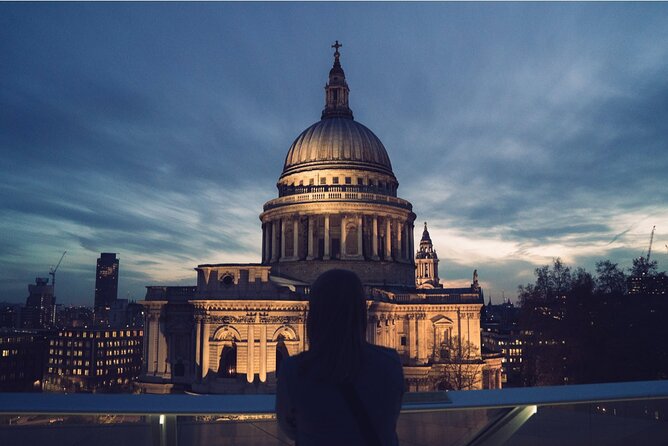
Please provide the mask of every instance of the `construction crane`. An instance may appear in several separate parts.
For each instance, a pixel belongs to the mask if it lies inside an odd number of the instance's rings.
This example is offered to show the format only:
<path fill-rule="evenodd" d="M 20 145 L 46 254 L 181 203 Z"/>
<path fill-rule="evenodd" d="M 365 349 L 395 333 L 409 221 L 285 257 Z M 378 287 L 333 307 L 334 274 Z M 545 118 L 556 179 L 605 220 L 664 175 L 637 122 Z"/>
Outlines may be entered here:
<path fill-rule="evenodd" d="M 649 264 L 652 246 L 653 240 L 654 235 L 656 226 L 653 226 L 651 233 L 649 245 L 647 253 L 647 264 Z"/>
<path fill-rule="evenodd" d="M 51 311 L 50 320 L 53 327 L 56 323 L 56 305 L 55 282 L 55 276 L 56 272 L 62 261 L 67 251 L 64 251 L 55 267 L 52 266 L 49 271 L 49 275 L 52 277 L 53 303 Z"/>
<path fill-rule="evenodd" d="M 55 276 L 56 272 L 62 261 L 67 251 L 64 251 L 55 267 L 52 266 L 50 269 L 49 274 L 52 278 L 52 283 L 54 295 L 55 297 Z"/>

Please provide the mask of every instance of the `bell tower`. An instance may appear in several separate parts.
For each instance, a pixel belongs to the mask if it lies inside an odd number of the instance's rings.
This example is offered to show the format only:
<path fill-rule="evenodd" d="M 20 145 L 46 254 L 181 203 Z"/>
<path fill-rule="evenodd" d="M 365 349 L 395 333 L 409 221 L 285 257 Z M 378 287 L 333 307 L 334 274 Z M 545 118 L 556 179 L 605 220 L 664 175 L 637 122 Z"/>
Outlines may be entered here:
<path fill-rule="evenodd" d="M 433 245 L 427 228 L 427 224 L 425 221 L 423 234 L 420 243 L 419 250 L 416 255 L 416 288 L 442 288 L 438 274 L 438 259 L 436 251 L 433 249 Z"/>

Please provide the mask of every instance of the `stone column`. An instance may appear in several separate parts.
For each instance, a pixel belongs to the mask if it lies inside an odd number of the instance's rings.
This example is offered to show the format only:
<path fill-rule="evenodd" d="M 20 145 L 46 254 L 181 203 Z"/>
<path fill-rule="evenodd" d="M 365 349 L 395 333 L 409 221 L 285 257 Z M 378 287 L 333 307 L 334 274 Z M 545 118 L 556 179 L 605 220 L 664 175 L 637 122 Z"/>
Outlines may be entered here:
<path fill-rule="evenodd" d="M 417 358 L 419 363 L 423 364 L 427 362 L 428 353 L 427 349 L 426 328 L 426 323 L 425 316 L 420 313 L 417 317 Z"/>
<path fill-rule="evenodd" d="M 409 313 L 408 318 L 407 346 L 409 360 L 413 360 L 417 359 L 415 344 L 416 344 L 416 322 L 415 315 Z"/>
<path fill-rule="evenodd" d="M 266 231 L 265 224 L 261 222 L 262 236 L 262 246 L 261 263 L 265 263 L 266 253 Z"/>
<path fill-rule="evenodd" d="M 323 260 L 329 260 L 330 258 L 330 234 L 329 219 L 329 215 L 325 215 L 324 218 L 324 247 Z"/>
<path fill-rule="evenodd" d="M 285 259 L 286 255 L 286 239 L 285 235 L 286 229 L 286 222 L 282 219 L 280 220 L 281 234 L 281 244 L 280 259 L 281 261 Z"/>
<path fill-rule="evenodd" d="M 154 309 L 152 324 L 151 325 L 151 345 L 153 352 L 150 364 L 151 372 L 154 376 L 157 374 L 159 367 L 159 343 L 158 339 L 160 328 L 159 309 L 157 314 Z"/>
<path fill-rule="evenodd" d="M 390 348 L 394 348 L 394 327 L 392 324 L 392 319 L 388 319 L 387 322 L 387 346 Z"/>
<path fill-rule="evenodd" d="M 168 348 L 165 331 L 163 329 L 158 331 L 158 367 L 157 372 L 164 377 L 168 377 L 171 373 L 171 368 L 169 362 L 169 355 Z"/>
<path fill-rule="evenodd" d="M 275 219 L 272 223 L 272 231 L 271 254 L 271 262 L 275 262 L 278 260 L 279 250 L 278 251 L 279 245 L 278 238 L 280 221 Z"/>
<path fill-rule="evenodd" d="M 314 257 L 314 224 L 315 218 L 309 215 L 308 220 L 308 231 L 307 235 L 308 243 L 308 247 L 307 260 L 312 260 Z"/>
<path fill-rule="evenodd" d="M 254 378 L 254 363 L 255 365 L 254 356 L 254 324 L 252 323 L 248 325 L 248 333 L 247 346 L 248 350 L 247 357 L 247 382 L 252 383 Z"/>
<path fill-rule="evenodd" d="M 146 349 L 146 364 L 143 366 L 146 367 L 146 374 L 155 375 L 154 359 L 155 355 L 155 345 L 153 341 L 153 331 L 155 328 L 153 325 L 153 313 L 150 306 L 146 312 L 146 319 L 148 323 L 144 329 L 144 341 Z"/>
<path fill-rule="evenodd" d="M 373 344 L 377 344 L 377 340 L 376 337 L 378 321 L 375 317 L 373 317 L 369 319 L 370 323 L 369 330 L 369 342 Z"/>
<path fill-rule="evenodd" d="M 261 382 L 265 382 L 267 375 L 267 326 L 263 323 L 260 328 L 260 356 L 259 373 L 259 377 Z"/>
<path fill-rule="evenodd" d="M 412 223 L 407 223 L 409 235 L 408 236 L 409 247 L 410 245 L 409 252 L 409 259 L 412 264 L 413 264 L 415 259 L 414 238 L 414 228 Z"/>
<path fill-rule="evenodd" d="M 207 319 L 203 319 L 202 324 L 202 339 L 203 339 L 201 351 L 202 355 L 202 373 L 201 375 L 203 380 L 207 376 L 209 369 L 209 351 L 210 323 Z"/>
<path fill-rule="evenodd" d="M 358 230 L 357 231 L 357 253 L 359 258 L 363 258 L 363 227 L 362 229 L 363 221 L 362 216 L 358 216 L 357 221 Z"/>
<path fill-rule="evenodd" d="M 299 231 L 299 217 L 296 217 L 293 222 L 293 258 L 298 261 L 299 256 L 298 249 L 299 243 L 298 245 L 299 235 L 298 237 Z"/>
<path fill-rule="evenodd" d="M 264 248 L 263 255 L 263 263 L 269 263 L 271 256 L 271 227 L 270 223 L 266 223 L 262 226 L 264 227 L 263 231 L 264 237 L 263 243 Z"/>
<path fill-rule="evenodd" d="M 392 260 L 391 249 L 392 238 L 391 229 L 391 223 L 389 218 L 386 218 L 385 244 L 385 259 L 386 261 L 390 261 Z"/>
<path fill-rule="evenodd" d="M 397 243 L 398 259 L 402 261 L 405 257 L 402 248 L 402 236 L 403 226 L 401 222 L 397 220 Z"/>
<path fill-rule="evenodd" d="M 373 215 L 372 224 L 372 258 L 373 260 L 377 260 L 379 259 L 378 252 L 378 224 L 377 217 Z"/>
<path fill-rule="evenodd" d="M 404 236 L 406 240 L 406 255 L 405 259 L 409 262 L 412 256 L 411 247 L 411 243 L 412 239 L 410 231 L 410 226 L 409 222 L 405 222 L 404 225 Z"/>
<path fill-rule="evenodd" d="M 143 352 L 142 361 L 142 373 L 146 375 L 148 372 L 149 357 L 150 329 L 150 322 L 149 315 L 148 311 L 145 317 L 143 335 L 143 347 L 142 354 Z"/>
<path fill-rule="evenodd" d="M 347 257 L 346 243 L 347 237 L 347 231 L 346 227 L 347 221 L 347 217 L 342 215 L 341 220 L 340 228 L 341 232 L 341 258 L 344 259 Z"/>
<path fill-rule="evenodd" d="M 192 375 L 197 376 L 198 380 L 201 380 L 201 371 L 200 373 L 202 362 L 201 364 L 202 327 L 201 316 L 195 316 L 195 329 L 196 327 L 195 336 L 195 354 L 194 369 Z"/>

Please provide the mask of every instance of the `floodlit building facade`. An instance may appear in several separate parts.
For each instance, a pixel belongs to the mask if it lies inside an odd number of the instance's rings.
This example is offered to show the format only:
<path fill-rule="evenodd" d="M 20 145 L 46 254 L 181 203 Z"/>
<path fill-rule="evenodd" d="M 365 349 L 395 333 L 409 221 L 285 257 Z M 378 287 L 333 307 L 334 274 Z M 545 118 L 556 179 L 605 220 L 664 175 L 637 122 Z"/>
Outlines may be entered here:
<path fill-rule="evenodd" d="M 467 362 L 466 373 L 471 374 L 467 388 L 501 387 L 500 362 L 486 363 L 480 353 L 480 311 L 484 300 L 476 275 L 469 288 L 444 288 L 438 276 L 438 259 L 426 226 L 417 253 L 413 241 L 415 214 L 410 202 L 397 196 L 398 184 L 385 146 L 371 130 L 354 120 L 349 104 L 349 89 L 341 66 L 338 42 L 325 91 L 325 106 L 320 120 L 303 131 L 290 146 L 277 184 L 278 197 L 266 203 L 260 217 L 262 233 L 262 255 L 260 264 L 203 264 L 198 266 L 196 287 L 149 287 L 143 304 L 146 309 L 144 366 L 139 387 L 146 392 L 162 393 L 183 390 L 205 393 L 273 392 L 282 359 L 308 349 L 305 331 L 309 285 L 323 272 L 336 267 L 355 271 L 364 283 L 368 298 L 368 341 L 397 349 L 405 365 L 404 373 L 409 391 L 419 391 L 452 388 L 453 362 Z"/>

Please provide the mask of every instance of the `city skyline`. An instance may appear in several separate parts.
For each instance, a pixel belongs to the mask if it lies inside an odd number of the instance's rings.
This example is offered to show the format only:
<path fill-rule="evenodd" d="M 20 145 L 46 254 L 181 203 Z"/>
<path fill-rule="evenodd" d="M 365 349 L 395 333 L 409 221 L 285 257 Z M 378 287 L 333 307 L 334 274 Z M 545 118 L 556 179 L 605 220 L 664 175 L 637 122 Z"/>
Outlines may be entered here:
<path fill-rule="evenodd" d="M 414 204 L 417 242 L 426 220 L 440 260 L 439 274 L 448 286 L 466 285 L 477 268 L 487 298 L 514 297 L 518 286 L 533 280 L 533 269 L 560 256 L 567 264 L 593 270 L 595 260 L 610 259 L 628 269 L 632 258 L 646 254 L 652 227 L 656 225 L 653 253 L 661 271 L 668 269 L 668 154 L 666 150 L 668 106 L 668 6 L 661 4 L 186 4 L 0 4 L 0 46 L 5 57 L 0 69 L 1 210 L 0 300 L 25 302 L 28 284 L 46 275 L 63 251 L 69 252 L 58 270 L 57 303 L 93 304 L 96 259 L 101 252 L 116 252 L 123 264 L 119 277 L 119 297 L 142 299 L 146 284 L 195 284 L 194 267 L 200 263 L 261 261 L 261 205 L 276 195 L 275 185 L 287 150 L 297 134 L 319 119 L 334 40 L 342 41 L 341 59 L 350 87 L 350 104 L 357 120 L 370 128 L 386 146 L 399 184 L 399 195 Z"/>

